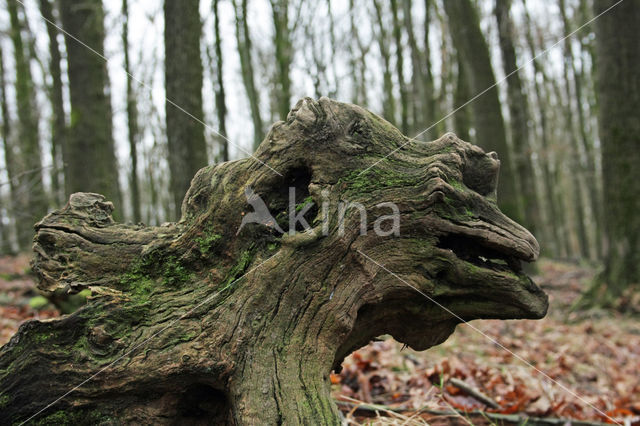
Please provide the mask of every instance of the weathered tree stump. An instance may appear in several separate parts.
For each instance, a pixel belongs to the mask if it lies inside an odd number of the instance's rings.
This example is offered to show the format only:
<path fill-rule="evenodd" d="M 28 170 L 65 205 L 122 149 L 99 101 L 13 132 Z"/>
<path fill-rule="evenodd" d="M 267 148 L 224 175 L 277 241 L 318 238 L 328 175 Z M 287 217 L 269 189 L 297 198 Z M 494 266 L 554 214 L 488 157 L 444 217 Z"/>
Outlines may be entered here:
<path fill-rule="evenodd" d="M 49 291 L 62 288 L 75 292 L 89 287 L 94 294 L 86 306 L 62 319 L 26 322 L 0 353 L 0 422 L 23 422 L 61 396 L 68 394 L 31 421 L 124 424 L 258 424 L 339 423 L 339 414 L 330 397 L 329 374 L 348 354 L 384 333 L 420 351 L 443 342 L 461 321 L 482 318 L 541 318 L 548 308 L 545 294 L 521 271 L 520 260 L 535 261 L 539 244 L 526 230 L 499 212 L 495 198 L 499 166 L 496 156 L 448 134 L 433 142 L 410 141 L 385 120 L 359 107 L 322 98 L 318 102 L 305 97 L 290 113 L 286 122 L 275 123 L 255 155 L 281 175 L 251 158 L 206 167 L 197 173 L 183 202 L 181 222 L 156 227 L 113 223 L 113 205 L 98 194 L 74 193 L 65 207 L 49 215 L 36 225 L 34 269 L 41 277 L 40 288 Z M 254 212 L 245 195 L 246 187 L 261 197 L 274 215 L 278 226 L 249 223 L 240 229 L 243 217 Z M 308 232 L 289 233 L 287 210 L 290 186 L 295 188 L 299 211 L 314 228 Z M 374 231 L 374 220 L 391 212 L 387 201 L 399 206 L 400 235 Z M 363 204 L 369 216 L 362 236 L 359 210 L 348 208 L 343 228 L 339 223 L 340 199 Z M 385 155 L 408 142 L 387 159 Z M 360 173 L 382 158 L 372 169 Z"/>

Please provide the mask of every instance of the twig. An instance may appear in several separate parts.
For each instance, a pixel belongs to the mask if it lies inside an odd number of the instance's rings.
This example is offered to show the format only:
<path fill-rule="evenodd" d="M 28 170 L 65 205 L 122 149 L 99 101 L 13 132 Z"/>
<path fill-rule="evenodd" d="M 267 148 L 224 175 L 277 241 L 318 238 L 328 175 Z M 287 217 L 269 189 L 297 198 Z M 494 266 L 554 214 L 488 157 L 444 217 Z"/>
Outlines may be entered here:
<path fill-rule="evenodd" d="M 462 390 L 477 400 L 492 408 L 497 409 L 501 406 L 491 398 L 465 382 L 459 379 L 455 378 L 450 378 L 450 383 Z"/>

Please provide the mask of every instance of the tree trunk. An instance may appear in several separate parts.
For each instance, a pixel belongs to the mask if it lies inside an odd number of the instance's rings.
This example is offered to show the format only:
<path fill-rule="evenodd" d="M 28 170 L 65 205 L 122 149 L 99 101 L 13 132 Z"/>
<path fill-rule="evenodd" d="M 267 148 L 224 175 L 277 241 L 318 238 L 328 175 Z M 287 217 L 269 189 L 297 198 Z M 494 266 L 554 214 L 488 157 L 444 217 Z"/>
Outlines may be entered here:
<path fill-rule="evenodd" d="M 599 132 L 602 143 L 605 216 L 606 231 L 608 247 L 605 263 L 605 270 L 599 282 L 592 290 L 592 303 L 605 305 L 625 291 L 629 286 L 640 282 L 640 200 L 637 195 L 640 191 L 640 149 L 640 123 L 637 118 L 640 107 L 640 89 L 637 72 L 640 65 L 640 45 L 637 38 L 637 29 L 640 24 L 640 5 L 636 2 L 623 2 L 599 18 L 596 23 L 597 37 L 599 120 Z M 599 0 L 595 2 L 595 15 L 614 5 L 613 1 Z"/>
<path fill-rule="evenodd" d="M 425 105 L 424 112 L 423 123 L 420 131 L 426 130 L 427 139 L 435 139 L 438 135 L 438 131 L 444 126 L 435 124 L 439 118 L 439 109 L 436 100 L 433 75 L 432 73 L 431 52 L 429 38 L 431 23 L 431 16 L 432 0 L 425 0 L 424 5 L 425 12 L 424 33 L 424 71 L 421 73 L 422 75 L 424 90 L 424 101 Z"/>
<path fill-rule="evenodd" d="M 393 22 L 393 37 L 395 42 L 396 52 L 396 73 L 399 84 L 400 96 L 400 130 L 406 135 L 409 131 L 409 124 L 408 120 L 409 104 L 408 95 L 404 74 L 404 61 L 402 37 L 400 20 L 398 14 L 398 0 L 390 0 Z"/>
<path fill-rule="evenodd" d="M 458 59 L 457 63 L 456 84 L 454 91 L 454 110 L 460 108 L 453 116 L 456 131 L 459 137 L 463 140 L 471 140 L 470 129 L 473 127 L 472 110 L 461 106 L 471 98 L 468 82 L 464 68 L 465 66 L 462 60 Z"/>
<path fill-rule="evenodd" d="M 225 92 L 223 76 L 223 62 L 220 31 L 219 0 L 213 0 L 214 18 L 215 49 L 216 57 L 216 82 L 217 84 L 215 92 L 216 104 L 216 109 L 218 120 L 221 149 L 221 154 L 222 161 L 229 161 L 229 144 L 227 139 L 226 120 L 227 110 L 225 96 Z"/>
<path fill-rule="evenodd" d="M 366 72 L 367 64 L 366 57 L 371 46 L 365 46 L 361 39 L 355 17 L 356 9 L 355 10 L 354 0 L 349 0 L 349 10 L 350 30 L 352 42 L 350 45 L 352 77 L 352 83 L 353 87 L 351 100 L 356 104 L 367 105 L 368 101 L 366 81 Z M 355 41 L 357 50 L 352 47 L 353 41 Z"/>
<path fill-rule="evenodd" d="M 540 211 L 536 181 L 532 156 L 533 152 L 530 139 L 528 122 L 530 117 L 527 99 L 516 61 L 516 53 L 514 44 L 515 32 L 510 12 L 511 6 L 511 0 L 496 0 L 494 11 L 498 27 L 499 41 L 505 75 L 509 76 L 506 81 L 508 92 L 508 103 L 510 116 L 511 138 L 517 175 L 519 179 L 521 199 L 523 203 L 524 223 L 534 234 L 540 229 Z"/>
<path fill-rule="evenodd" d="M 68 167 L 65 182 L 67 193 L 82 191 L 92 191 L 101 193 L 121 205 L 121 194 L 118 182 L 118 171 L 112 134 L 112 113 L 110 99 L 107 90 L 109 83 L 105 60 L 97 55 L 104 55 L 104 13 L 101 0 L 87 0 L 81 3 L 63 1 L 59 2 L 63 27 L 66 32 L 65 37 L 67 56 L 71 110 L 71 122 L 68 130 L 67 147 L 64 160 Z M 97 54 L 88 49 L 76 40 L 80 40 L 94 50 Z"/>
<path fill-rule="evenodd" d="M 255 155 L 284 174 L 284 178 L 248 159 L 203 168 L 195 177 L 186 196 L 181 222 L 158 227 L 124 225 L 112 222 L 113 205 L 98 194 L 75 193 L 65 207 L 39 222 L 34 269 L 41 277 L 41 289 L 90 287 L 95 295 L 83 309 L 58 320 L 27 322 L 0 352 L 0 422 L 18 422 L 31 419 L 43 422 L 165 424 L 339 424 L 339 412 L 331 400 L 329 374 L 349 353 L 386 333 L 420 351 L 444 341 L 460 321 L 478 318 L 540 318 L 548 305 L 545 294 L 520 270 L 520 260 L 535 260 L 538 244 L 528 232 L 499 212 L 494 201 L 499 164 L 495 157 L 449 134 L 432 143 L 410 145 L 401 159 L 383 160 L 368 177 L 359 173 L 407 139 L 393 126 L 362 108 L 321 98 L 318 102 L 305 97 L 288 115 L 288 120 L 273 127 Z M 382 231 L 379 219 L 362 221 L 369 232 L 361 233 L 357 211 L 352 209 L 342 225 L 336 215 L 342 199 L 357 201 L 373 214 L 391 201 L 397 205 L 400 237 Z M 275 212 L 287 211 L 321 220 L 314 229 L 298 233 L 283 220 L 275 219 L 285 233 L 277 231 L 274 222 L 251 223 L 248 203 L 257 196 Z M 81 383 L 74 391 L 42 411 L 46 404 Z M 314 201 L 299 210 L 294 202 L 309 197 Z M 296 190 L 295 200 L 289 202 L 287 186 Z"/>
<path fill-rule="evenodd" d="M 411 115 L 410 120 L 411 124 L 410 128 L 412 133 L 422 131 L 424 127 L 424 123 L 429 121 L 424 116 L 426 113 L 426 97 L 422 74 L 423 67 L 424 63 L 422 57 L 422 53 L 419 47 L 414 30 L 414 26 L 412 16 L 412 0 L 403 0 L 403 11 L 404 25 L 406 30 L 411 57 L 411 82 L 410 80 L 411 95 L 409 101 Z M 430 132 L 425 136 L 428 140 L 431 136 Z"/>
<path fill-rule="evenodd" d="M 14 146 L 11 137 L 11 118 L 9 114 L 7 95 L 7 86 L 5 78 L 5 70 L 4 53 L 0 44 L 0 115 L 2 119 L 1 135 L 3 144 L 4 161 L 6 169 L 8 182 L 10 203 L 8 204 L 9 216 L 15 216 L 14 212 L 19 204 L 18 195 L 17 177 Z M 4 252 L 11 252 L 14 248 L 10 239 L 5 237 L 6 241 L 5 244 L 8 249 Z M 15 230 L 17 234 L 17 229 L 13 229 Z"/>
<path fill-rule="evenodd" d="M 565 55 L 565 78 L 571 76 L 577 119 L 576 146 L 580 148 L 583 154 L 575 156 L 580 159 L 579 169 L 582 175 L 586 178 L 587 196 L 592 215 L 594 244 L 590 248 L 595 248 L 595 254 L 601 254 L 601 199 L 596 179 L 596 160 L 592 144 L 587 134 L 587 127 L 583 104 L 584 102 L 582 76 L 576 69 L 571 41 L 567 38 L 564 43 Z M 569 22 L 567 15 L 566 5 L 564 0 L 559 0 L 559 7 L 565 34 L 569 34 L 573 30 Z M 570 91 L 569 86 L 566 91 Z"/>
<path fill-rule="evenodd" d="M 236 34 L 243 82 L 249 103 L 254 131 L 254 139 L 253 144 L 256 149 L 264 138 L 263 123 L 260 110 L 260 98 L 255 83 L 255 79 L 252 60 L 252 47 L 247 18 L 247 0 L 232 0 L 236 15 Z"/>
<path fill-rule="evenodd" d="M 382 114 L 384 118 L 392 123 L 396 123 L 395 97 L 393 93 L 393 86 L 391 64 L 391 56 L 388 42 L 389 38 L 386 28 L 387 24 L 383 22 L 384 12 L 379 0 L 373 1 L 378 29 L 377 40 L 380 52 L 383 62 L 383 109 Z"/>
<path fill-rule="evenodd" d="M 167 99 L 166 106 L 166 118 L 170 173 L 171 177 L 170 184 L 174 205 L 173 219 L 179 217 L 184 194 L 189 187 L 192 176 L 202 167 L 207 164 L 207 153 L 204 135 L 202 95 L 203 71 L 200 50 L 201 24 L 199 10 L 199 0 L 179 1 L 165 0 L 164 5 L 165 27 L 165 83 Z"/>
<path fill-rule="evenodd" d="M 16 158 L 18 166 L 15 175 L 18 193 L 15 199 L 18 204 L 14 206 L 17 225 L 18 242 L 20 249 L 26 249 L 30 246 L 33 236 L 33 225 L 47 211 L 48 201 L 43 187 L 41 153 L 39 142 L 39 122 L 35 94 L 35 89 L 30 66 L 31 56 L 23 41 L 24 22 L 25 16 L 19 16 L 19 10 L 24 14 L 21 5 L 15 1 L 7 3 L 11 25 L 11 38 L 13 43 L 16 75 L 15 86 L 16 105 L 18 120 L 17 137 L 19 141 L 18 154 Z"/>
<path fill-rule="evenodd" d="M 54 6 L 50 0 L 40 0 L 40 11 L 46 23 L 49 42 L 49 52 L 50 56 L 49 67 L 52 83 L 49 89 L 49 96 L 52 107 L 51 138 L 52 172 L 52 189 L 54 194 L 53 198 L 56 204 L 62 203 L 65 198 L 64 190 L 60 181 L 64 178 L 64 174 L 65 166 L 63 162 L 63 153 L 66 148 L 66 116 L 64 107 L 61 65 L 61 55 L 57 37 L 59 33 L 58 29 L 50 23 L 56 23 L 57 20 L 53 13 Z"/>
<path fill-rule="evenodd" d="M 293 59 L 293 50 L 289 25 L 289 0 L 270 0 L 273 18 L 274 30 L 274 41 L 276 68 L 275 85 L 274 90 L 277 109 L 280 120 L 285 120 L 290 109 L 291 95 L 291 88 L 290 69 Z"/>
<path fill-rule="evenodd" d="M 565 38 L 563 48 L 563 74 L 565 86 L 565 97 L 564 101 L 565 121 L 565 128 L 569 130 L 566 135 L 572 152 L 570 158 L 571 177 L 572 187 L 571 192 L 573 196 L 573 206 L 575 217 L 576 233 L 578 241 L 579 256 L 585 259 L 589 259 L 590 255 L 590 247 L 586 228 L 585 205 L 583 194 L 583 183 L 585 176 L 582 158 L 583 154 L 580 149 L 578 138 L 579 129 L 576 128 L 574 117 L 574 94 L 571 89 L 572 85 L 572 77 L 575 78 L 574 72 L 573 57 L 570 38 Z M 564 0 L 559 0 L 559 5 L 565 26 L 563 30 L 568 31 L 568 25 L 566 21 Z"/>
<path fill-rule="evenodd" d="M 541 150 L 539 154 L 541 158 L 542 180 L 546 212 L 548 233 L 553 236 L 546 241 L 552 241 L 552 248 L 550 254 L 557 257 L 562 256 L 566 243 L 567 235 L 563 231 L 564 216 L 561 212 L 555 196 L 553 167 L 555 160 L 551 149 L 547 107 L 551 104 L 546 88 L 548 79 L 538 58 L 532 60 L 534 71 L 533 85 L 535 96 L 540 130 L 539 137 Z M 524 9 L 527 47 L 532 58 L 536 57 L 537 52 L 532 32 L 532 23 L 526 7 L 526 3 L 523 3 Z M 542 83 L 537 80 L 540 76 Z"/>
<path fill-rule="evenodd" d="M 463 62 L 467 78 L 474 96 L 482 94 L 469 105 L 473 110 L 473 114 L 476 133 L 475 142 L 484 149 L 497 152 L 501 159 L 501 191 L 498 198 L 501 207 L 507 215 L 517 221 L 522 222 L 522 211 L 521 198 L 518 191 L 517 176 L 513 171 L 511 154 L 507 144 L 505 126 L 498 97 L 495 78 L 491 64 L 488 47 L 480 28 L 477 12 L 470 0 L 448 0 L 443 2 L 445 11 L 450 21 L 449 29 L 455 46 L 458 51 Z"/>
<path fill-rule="evenodd" d="M 130 62 L 129 55 L 129 23 L 128 0 L 122 0 L 122 41 L 124 53 L 124 66 L 126 74 L 126 104 L 129 146 L 130 151 L 131 167 L 129 178 L 131 194 L 131 202 L 134 222 L 137 223 L 141 221 L 141 205 L 138 175 L 138 159 L 137 148 L 139 136 L 138 123 L 138 114 L 136 100 L 136 95 L 132 83 Z"/>

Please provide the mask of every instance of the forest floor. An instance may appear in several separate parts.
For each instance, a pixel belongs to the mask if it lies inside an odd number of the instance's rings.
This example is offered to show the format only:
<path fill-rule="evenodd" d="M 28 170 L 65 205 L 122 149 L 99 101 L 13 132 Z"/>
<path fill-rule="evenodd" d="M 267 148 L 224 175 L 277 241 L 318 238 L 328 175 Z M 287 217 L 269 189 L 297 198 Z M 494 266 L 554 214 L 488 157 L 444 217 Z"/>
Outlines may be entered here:
<path fill-rule="evenodd" d="M 333 394 L 348 423 L 401 424 L 570 424 L 562 419 L 572 419 L 571 423 L 577 426 L 581 422 L 619 422 L 626 425 L 640 425 L 640 318 L 605 311 L 571 312 L 570 307 L 587 285 L 596 271 L 587 267 L 547 260 L 541 260 L 539 276 L 535 280 L 550 296 L 549 315 L 540 321 L 499 321 L 481 320 L 458 326 L 456 331 L 445 343 L 423 352 L 416 352 L 391 339 L 372 343 L 349 356 L 344 362 L 341 373 L 331 375 Z M 7 342 L 23 321 L 30 319 L 43 319 L 58 316 L 60 312 L 35 292 L 33 277 L 29 274 L 28 255 L 0 258 L 0 345 Z"/>

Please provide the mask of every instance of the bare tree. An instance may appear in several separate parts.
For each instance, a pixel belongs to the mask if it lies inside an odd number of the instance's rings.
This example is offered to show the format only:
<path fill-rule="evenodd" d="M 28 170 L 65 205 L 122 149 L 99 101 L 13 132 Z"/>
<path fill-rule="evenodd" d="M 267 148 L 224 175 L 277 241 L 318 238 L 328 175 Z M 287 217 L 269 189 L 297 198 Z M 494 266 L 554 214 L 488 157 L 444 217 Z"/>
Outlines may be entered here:
<path fill-rule="evenodd" d="M 480 28 L 478 14 L 470 0 L 448 0 L 443 2 L 445 11 L 449 19 L 449 30 L 455 46 L 459 53 L 473 96 L 483 93 L 471 102 L 476 133 L 475 142 L 485 149 L 497 152 L 501 160 L 501 190 L 498 196 L 498 202 L 507 215 L 518 221 L 522 221 L 522 209 L 521 198 L 518 190 L 517 177 L 513 170 L 511 153 L 507 144 L 505 126 L 497 93 L 495 76 L 491 65 L 488 47 Z"/>
<path fill-rule="evenodd" d="M 48 202 L 44 189 L 42 178 L 42 169 L 41 150 L 39 142 L 39 120 L 35 94 L 35 88 L 30 65 L 32 52 L 25 46 L 24 39 L 28 39 L 24 22 L 25 17 L 22 5 L 14 1 L 9 1 L 7 5 L 10 17 L 11 27 L 10 34 L 14 49 L 15 71 L 15 92 L 18 120 L 17 135 L 19 142 L 19 154 L 16 158 L 18 167 L 16 176 L 19 194 L 15 199 L 18 203 L 14 212 L 17 221 L 18 241 L 20 248 L 26 248 L 30 246 L 33 235 L 33 226 L 47 211 Z"/>
<path fill-rule="evenodd" d="M 167 97 L 166 108 L 166 128 L 171 179 L 170 184 L 174 207 L 172 218 L 179 218 L 183 197 L 194 174 L 208 163 L 206 145 L 204 136 L 202 95 L 203 69 L 200 53 L 201 22 L 199 11 L 199 0 L 176 1 L 165 0 L 164 5 L 165 27 L 165 84 Z"/>
<path fill-rule="evenodd" d="M 260 110 L 260 96 L 255 84 L 255 79 L 252 58 L 252 46 L 249 28 L 247 18 L 247 0 L 232 0 L 234 6 L 236 17 L 236 28 L 237 46 L 240 60 L 242 77 L 245 89 L 249 103 L 254 130 L 254 139 L 253 144 L 255 150 L 264 137 L 263 122 Z"/>

